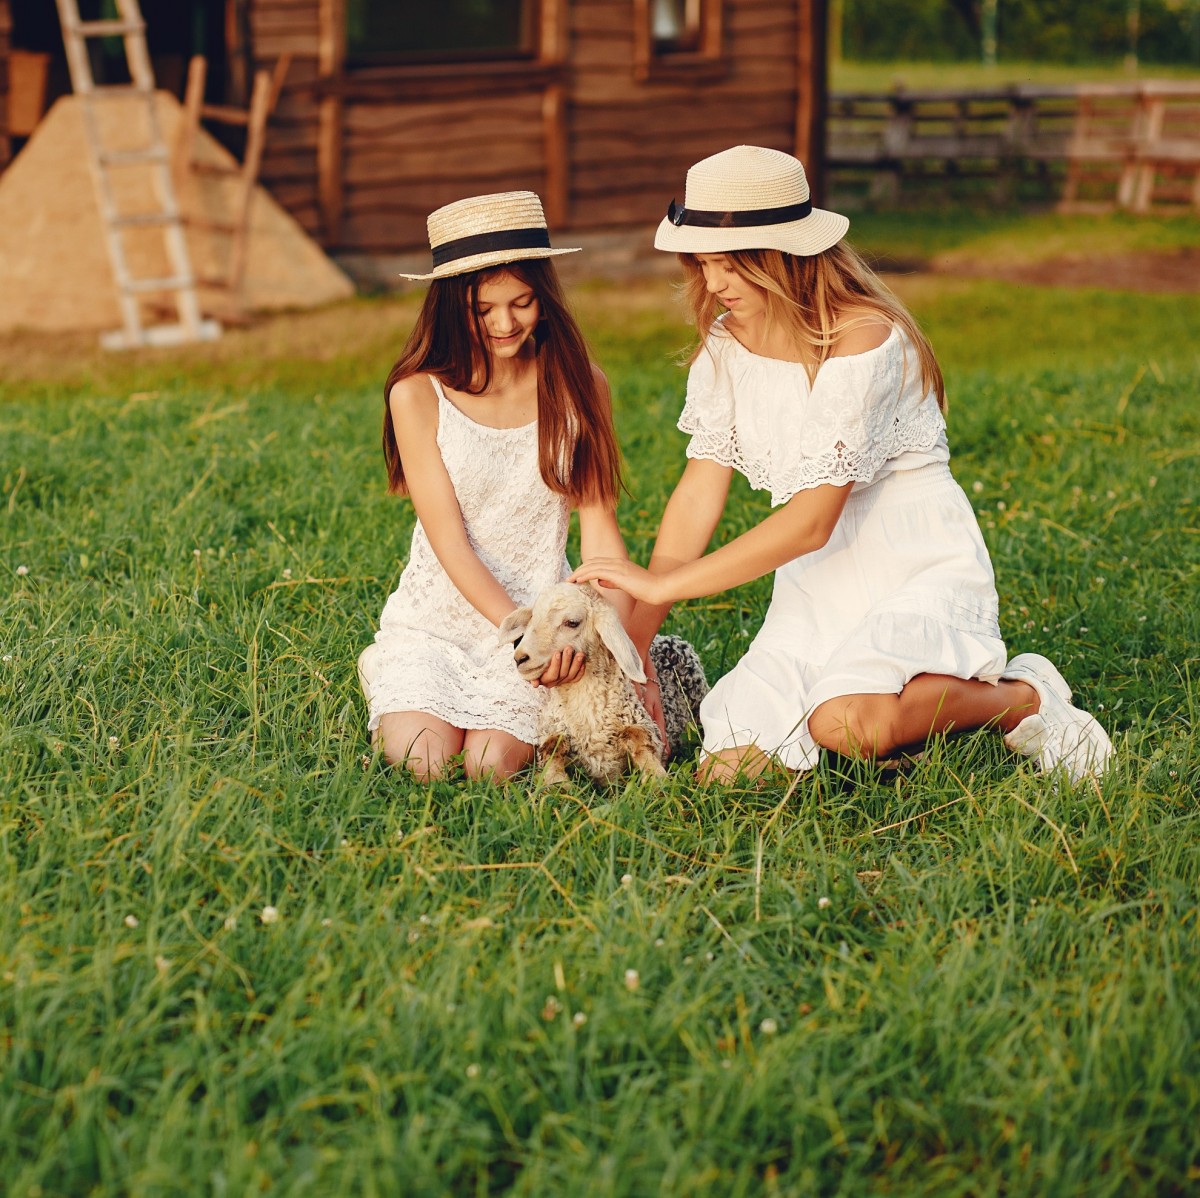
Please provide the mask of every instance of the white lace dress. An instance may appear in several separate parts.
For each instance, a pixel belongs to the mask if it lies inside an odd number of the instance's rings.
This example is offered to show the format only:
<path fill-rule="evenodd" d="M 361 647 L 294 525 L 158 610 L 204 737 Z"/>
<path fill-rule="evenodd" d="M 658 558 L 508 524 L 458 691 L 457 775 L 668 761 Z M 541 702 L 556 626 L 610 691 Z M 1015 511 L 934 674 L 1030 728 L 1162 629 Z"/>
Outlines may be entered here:
<path fill-rule="evenodd" d="M 369 692 L 369 730 L 375 730 L 383 713 L 410 710 L 429 713 L 460 729 L 500 729 L 528 743 L 534 743 L 536 721 L 543 694 L 518 675 L 510 646 L 498 644 L 496 627 L 467 601 L 442 568 L 419 521 L 412 536 L 410 555 L 396 588 L 385 604 L 376 637 Z M 546 487 L 538 468 L 537 423 L 501 430 L 472 421 L 448 399 L 438 380 L 432 380 L 438 396 L 438 446 L 454 487 L 471 546 L 517 604 L 529 604 L 539 591 L 570 574 L 565 552 L 570 510 L 567 499 Z"/>
<path fill-rule="evenodd" d="M 754 744 L 794 770 L 812 768 L 820 752 L 808 732 L 807 717 L 823 701 L 852 693 L 898 693 L 911 678 L 923 671 L 997 682 L 1006 664 L 992 567 L 971 505 L 950 472 L 944 420 L 933 395 L 924 392 L 915 351 L 897 326 L 882 345 L 866 353 L 829 359 L 811 386 L 804 366 L 754 355 L 717 322 L 691 368 L 680 430 L 692 435 L 686 454 L 735 468 L 780 506 L 799 491 L 826 483 L 855 485 L 828 544 L 779 568 L 763 626 L 733 670 L 718 681 L 701 706 L 705 752 Z"/>

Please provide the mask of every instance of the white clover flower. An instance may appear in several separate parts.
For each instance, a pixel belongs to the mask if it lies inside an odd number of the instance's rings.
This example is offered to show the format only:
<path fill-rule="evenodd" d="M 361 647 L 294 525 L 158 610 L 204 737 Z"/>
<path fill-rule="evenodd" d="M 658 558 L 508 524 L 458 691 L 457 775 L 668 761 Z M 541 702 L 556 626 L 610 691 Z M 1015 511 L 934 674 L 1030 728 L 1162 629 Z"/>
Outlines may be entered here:
<path fill-rule="evenodd" d="M 341 840 L 341 847 L 349 847 L 350 843 L 348 838 L 343 837 Z"/>
<path fill-rule="evenodd" d="M 110 735 L 108 739 L 108 743 L 111 749 L 116 750 L 120 749 L 120 742 L 118 737 L 114 735 Z"/>
<path fill-rule="evenodd" d="M 664 938 L 660 937 L 655 939 L 655 946 L 660 948 L 664 946 L 665 942 Z"/>
<path fill-rule="evenodd" d="M 587 1021 L 587 1015 L 582 1011 L 576 1011 L 572 1017 L 572 1022 L 575 1027 L 582 1027 Z"/>
<path fill-rule="evenodd" d="M 819 896 L 817 904 L 819 909 L 826 909 L 831 905 L 831 901 L 829 897 L 825 896 Z"/>
<path fill-rule="evenodd" d="M 16 571 L 16 575 L 22 577 L 29 575 L 29 569 L 27 565 L 22 564 L 17 566 Z"/>
<path fill-rule="evenodd" d="M 169 969 L 171 963 L 169 959 L 161 955 L 155 956 L 155 966 L 157 971 L 161 974 L 165 974 Z"/>
<path fill-rule="evenodd" d="M 201 558 L 202 554 L 201 550 L 198 547 L 192 550 L 193 556 L 197 560 Z"/>
<path fill-rule="evenodd" d="M 2 658 L 0 658 L 4 663 L 11 663 L 14 659 L 12 654 L 4 654 Z"/>
<path fill-rule="evenodd" d="M 760 1031 L 765 1035 L 772 1036 L 776 1034 L 778 1030 L 778 1025 L 775 1019 L 768 1017 L 763 1019 L 760 1025 Z"/>
<path fill-rule="evenodd" d="M 638 990 L 640 983 L 640 976 L 637 970 L 633 969 L 626 969 L 624 975 L 624 982 L 626 989 L 632 992 Z"/>
<path fill-rule="evenodd" d="M 465 1071 L 468 1078 L 474 1078 L 478 1076 L 480 1071 L 479 1065 L 475 1063 L 472 1063 L 467 1066 Z"/>
<path fill-rule="evenodd" d="M 275 906 L 267 905 L 262 910 L 260 917 L 261 922 L 265 925 L 273 924 L 279 920 L 279 911 Z"/>
<path fill-rule="evenodd" d="M 289 568 L 285 568 L 282 572 L 282 577 L 286 580 L 291 579 L 292 575 L 292 570 Z"/>
<path fill-rule="evenodd" d="M 321 922 L 321 926 L 326 928 L 331 927 L 333 922 L 331 918 L 325 917 Z"/>
<path fill-rule="evenodd" d="M 124 918 L 124 925 L 132 929 L 139 927 L 139 920 L 134 914 L 127 914 Z"/>
<path fill-rule="evenodd" d="M 222 923 L 225 930 L 230 931 L 234 930 L 237 925 L 237 915 L 229 914 Z"/>
<path fill-rule="evenodd" d="M 631 885 L 634 879 L 630 873 L 624 873 L 621 879 L 621 885 L 627 887 Z"/>
<path fill-rule="evenodd" d="M 980 480 L 975 480 L 972 485 L 972 488 L 975 493 L 981 493 L 984 489 L 984 483 Z"/>

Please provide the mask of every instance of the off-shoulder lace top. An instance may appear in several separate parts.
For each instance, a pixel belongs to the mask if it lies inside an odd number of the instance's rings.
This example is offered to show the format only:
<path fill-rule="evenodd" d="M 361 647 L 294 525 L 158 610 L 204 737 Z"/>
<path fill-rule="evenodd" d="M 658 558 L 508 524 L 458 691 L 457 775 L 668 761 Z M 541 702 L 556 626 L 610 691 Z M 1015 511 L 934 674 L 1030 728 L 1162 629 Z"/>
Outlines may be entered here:
<path fill-rule="evenodd" d="M 945 422 L 932 393 L 923 390 L 918 357 L 905 333 L 896 325 L 882 345 L 860 354 L 829 358 L 820 368 L 811 386 L 804 365 L 756 355 L 740 344 L 718 318 L 689 372 L 686 402 L 677 426 L 691 437 L 686 456 L 712 460 L 743 473 L 754 488 L 770 491 L 772 505 L 783 504 L 799 491 L 828 483 L 866 485 L 887 473 L 949 459 Z"/>

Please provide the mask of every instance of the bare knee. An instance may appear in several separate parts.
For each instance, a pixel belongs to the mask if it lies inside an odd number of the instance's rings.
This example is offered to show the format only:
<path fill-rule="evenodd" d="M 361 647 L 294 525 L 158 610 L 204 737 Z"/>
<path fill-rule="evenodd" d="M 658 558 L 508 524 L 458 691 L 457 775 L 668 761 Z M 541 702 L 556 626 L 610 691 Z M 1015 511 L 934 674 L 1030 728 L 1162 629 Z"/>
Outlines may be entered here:
<path fill-rule="evenodd" d="M 384 715 L 373 735 L 373 743 L 380 749 L 382 757 L 389 766 L 403 768 L 423 782 L 436 780 L 446 775 L 452 767 L 452 760 L 461 750 L 461 734 L 455 736 L 453 729 L 426 726 L 407 717 Z"/>
<path fill-rule="evenodd" d="M 463 752 L 463 765 L 466 776 L 473 780 L 504 780 L 511 777 L 527 766 L 533 758 L 534 747 L 505 733 L 468 733 Z"/>
<path fill-rule="evenodd" d="M 771 758 L 756 746 L 752 745 L 718 751 L 707 755 L 697 770 L 697 781 L 730 784 L 738 779 L 751 780 L 758 778 L 771 764 Z"/>
<path fill-rule="evenodd" d="M 857 695 L 830 700 L 816 708 L 808 720 L 809 733 L 817 745 L 842 756 L 868 759 L 888 755 L 899 747 L 896 728 L 897 697 L 893 695 Z"/>

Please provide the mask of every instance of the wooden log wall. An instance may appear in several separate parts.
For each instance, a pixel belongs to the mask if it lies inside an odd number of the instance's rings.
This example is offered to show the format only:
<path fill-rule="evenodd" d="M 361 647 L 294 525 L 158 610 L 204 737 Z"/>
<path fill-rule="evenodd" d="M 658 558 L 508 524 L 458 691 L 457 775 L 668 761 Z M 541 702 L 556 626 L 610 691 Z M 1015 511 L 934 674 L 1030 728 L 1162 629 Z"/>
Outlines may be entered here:
<path fill-rule="evenodd" d="M 650 227 L 661 219 L 672 196 L 682 199 L 687 168 L 699 159 L 739 143 L 752 143 L 792 150 L 795 141 L 796 47 L 796 4 L 777 0 L 742 0 L 725 4 L 721 46 L 714 63 L 697 62 L 690 78 L 686 71 L 638 82 L 634 80 L 635 37 L 629 0 L 579 0 L 570 6 L 572 23 L 570 129 L 571 224 L 581 228 Z"/>
<path fill-rule="evenodd" d="M 8 0 L 0 0 L 0 170 L 7 164 L 11 156 L 11 142 L 8 126 L 9 75 L 9 54 L 11 43 L 11 15 Z"/>
<path fill-rule="evenodd" d="M 797 0 L 705 0 L 705 46 L 662 71 L 647 63 L 634 31 L 639 0 L 541 0 L 542 55 L 535 61 L 341 71 L 327 62 L 329 23 L 341 9 L 340 0 L 251 0 L 249 23 L 254 66 L 270 66 L 284 51 L 293 54 L 291 70 L 270 126 L 261 179 L 307 230 L 332 249 L 359 252 L 403 252 L 426 244 L 425 216 L 433 207 L 471 193 L 528 188 L 541 193 L 554 228 L 652 228 L 674 194 L 682 198 L 685 173 L 691 162 L 745 141 L 792 150 L 796 144 Z M 331 157 L 336 157 L 336 195 L 329 194 Z"/>

